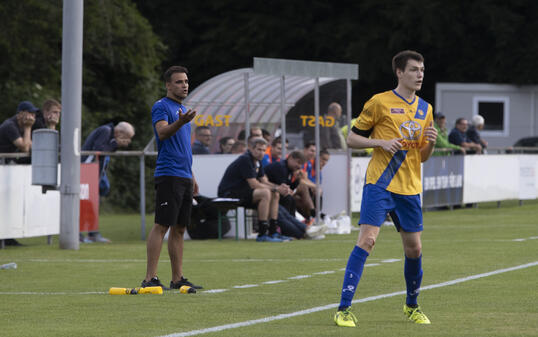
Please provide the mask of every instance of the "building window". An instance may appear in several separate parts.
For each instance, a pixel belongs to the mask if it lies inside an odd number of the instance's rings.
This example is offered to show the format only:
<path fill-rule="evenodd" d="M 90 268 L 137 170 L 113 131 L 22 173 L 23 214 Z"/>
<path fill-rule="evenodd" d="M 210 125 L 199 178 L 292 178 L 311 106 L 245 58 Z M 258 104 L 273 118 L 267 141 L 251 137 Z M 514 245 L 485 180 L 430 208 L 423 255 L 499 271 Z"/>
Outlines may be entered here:
<path fill-rule="evenodd" d="M 484 128 L 481 132 L 481 134 L 489 136 L 509 136 L 509 97 L 489 97 L 473 97 L 473 116 L 478 114 L 484 118 L 485 122 Z"/>

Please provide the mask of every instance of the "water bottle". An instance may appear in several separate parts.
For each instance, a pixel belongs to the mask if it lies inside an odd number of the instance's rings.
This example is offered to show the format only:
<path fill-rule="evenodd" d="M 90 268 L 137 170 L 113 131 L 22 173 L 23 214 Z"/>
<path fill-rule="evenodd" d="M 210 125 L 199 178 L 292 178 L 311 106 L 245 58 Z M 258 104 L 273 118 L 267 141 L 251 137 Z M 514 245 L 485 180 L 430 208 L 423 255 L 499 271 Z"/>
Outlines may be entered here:
<path fill-rule="evenodd" d="M 186 285 L 184 285 L 180 287 L 179 292 L 183 294 L 187 294 L 196 293 L 196 289 Z"/>
<path fill-rule="evenodd" d="M 12 263 L 8 263 L 6 264 L 0 265 L 0 269 L 17 269 L 17 264 L 14 262 L 10 262 Z"/>

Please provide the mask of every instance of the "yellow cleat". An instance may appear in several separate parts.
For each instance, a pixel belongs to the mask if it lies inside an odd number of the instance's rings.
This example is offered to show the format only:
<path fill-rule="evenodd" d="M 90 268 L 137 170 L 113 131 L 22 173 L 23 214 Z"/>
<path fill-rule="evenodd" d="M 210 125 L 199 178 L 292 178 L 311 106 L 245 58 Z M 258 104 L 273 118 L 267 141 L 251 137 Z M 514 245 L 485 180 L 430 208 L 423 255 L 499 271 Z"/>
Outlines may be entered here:
<path fill-rule="evenodd" d="M 346 327 L 356 327 L 357 325 L 357 319 L 354 314 L 350 311 L 350 307 L 346 309 L 341 311 L 337 311 L 337 312 L 334 316 L 334 321 L 337 326 Z"/>
<path fill-rule="evenodd" d="M 420 324 L 431 324 L 430 320 L 428 318 L 421 310 L 420 306 L 419 306 L 415 308 L 410 307 L 405 304 L 404 303 L 403 311 L 406 316 L 412 321 L 415 323 Z"/>

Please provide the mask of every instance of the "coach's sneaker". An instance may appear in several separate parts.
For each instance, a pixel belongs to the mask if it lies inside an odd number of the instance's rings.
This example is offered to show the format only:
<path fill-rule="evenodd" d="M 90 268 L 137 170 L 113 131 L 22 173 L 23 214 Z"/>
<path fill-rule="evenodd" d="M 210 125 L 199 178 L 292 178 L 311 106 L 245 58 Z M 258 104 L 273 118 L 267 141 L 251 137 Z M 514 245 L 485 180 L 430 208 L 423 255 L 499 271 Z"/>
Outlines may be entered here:
<path fill-rule="evenodd" d="M 195 285 L 182 276 L 180 281 L 174 283 L 172 280 L 170 283 L 170 288 L 173 289 L 179 289 L 183 286 L 188 286 L 195 289 L 203 289 L 203 287 L 198 285 Z"/>
<path fill-rule="evenodd" d="M 276 232 L 269 236 L 273 237 L 271 238 L 276 238 L 281 240 L 285 242 L 288 241 L 292 241 L 292 238 L 281 234 L 277 232 Z"/>
<path fill-rule="evenodd" d="M 284 241 L 278 238 L 274 238 L 270 236 L 265 234 L 266 235 L 258 235 L 256 239 L 257 242 L 282 242 Z"/>
<path fill-rule="evenodd" d="M 338 310 L 334 316 L 334 321 L 337 326 L 346 327 L 356 327 L 357 325 L 357 321 L 358 321 L 354 314 L 350 311 L 350 308 L 349 308 L 339 311 Z"/>
<path fill-rule="evenodd" d="M 414 307 L 410 307 L 406 304 L 404 304 L 403 311 L 406 316 L 412 321 L 415 323 L 420 324 L 431 324 L 430 320 L 428 318 L 421 310 L 420 306 Z"/>
<path fill-rule="evenodd" d="M 143 280 L 141 284 L 141 287 L 145 288 L 146 287 L 160 287 L 164 290 L 170 290 L 170 288 L 165 287 L 158 278 L 159 277 L 154 277 L 148 281 Z"/>

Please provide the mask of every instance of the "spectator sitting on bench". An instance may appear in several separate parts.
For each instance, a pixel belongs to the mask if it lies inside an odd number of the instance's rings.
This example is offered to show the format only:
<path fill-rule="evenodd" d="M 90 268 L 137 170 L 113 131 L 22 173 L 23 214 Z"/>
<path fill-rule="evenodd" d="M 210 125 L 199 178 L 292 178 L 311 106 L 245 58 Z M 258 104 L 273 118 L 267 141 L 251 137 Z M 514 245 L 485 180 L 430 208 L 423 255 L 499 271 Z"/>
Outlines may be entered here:
<path fill-rule="evenodd" d="M 278 210 L 280 193 L 285 194 L 290 192 L 288 185 L 282 185 L 278 186 L 269 182 L 261 165 L 261 160 L 265 152 L 267 143 L 262 137 L 254 137 L 249 139 L 248 150 L 231 163 L 226 170 L 218 186 L 218 196 L 228 198 L 236 198 L 240 199 L 240 204 L 247 208 L 256 208 L 258 213 L 258 236 L 256 240 L 262 242 L 281 242 L 290 238 L 281 236 L 277 231 L 278 223 Z"/>

